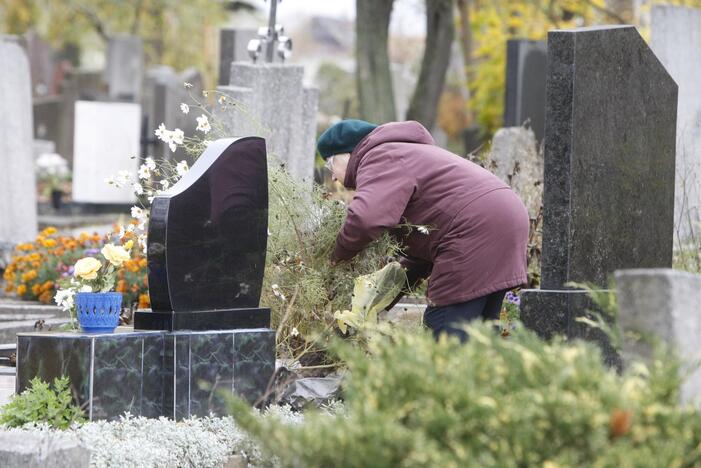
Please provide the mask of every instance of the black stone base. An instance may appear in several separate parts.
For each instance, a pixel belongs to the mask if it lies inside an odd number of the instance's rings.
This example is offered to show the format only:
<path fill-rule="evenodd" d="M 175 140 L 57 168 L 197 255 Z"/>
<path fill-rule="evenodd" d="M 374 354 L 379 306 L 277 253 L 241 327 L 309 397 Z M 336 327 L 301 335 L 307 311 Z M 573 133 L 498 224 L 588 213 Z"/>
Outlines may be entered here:
<path fill-rule="evenodd" d="M 270 328 L 270 308 L 249 308 L 244 309 L 186 312 L 155 312 L 144 310 L 136 311 L 134 317 L 134 330 L 166 330 L 170 331 L 181 330 L 226 330 L 256 328 Z"/>
<path fill-rule="evenodd" d="M 134 415 L 180 419 L 192 416 L 223 415 L 227 413 L 226 395 L 236 393 L 253 404 L 264 395 L 275 367 L 275 332 L 269 329 L 247 329 L 195 332 L 134 331 L 126 327 L 121 327 L 113 334 L 87 334 L 63 332 L 39 332 L 18 334 L 16 391 L 20 392 L 27 388 L 31 379 L 38 376 L 45 382 L 64 375 L 69 375 L 74 399 L 85 411 L 89 419 L 116 419 L 126 411 Z"/>
<path fill-rule="evenodd" d="M 556 335 L 560 335 L 572 339 L 579 338 L 597 343 L 601 348 L 605 362 L 614 367 L 620 368 L 621 360 L 619 355 L 612 345 L 608 336 L 598 329 L 576 320 L 579 316 L 594 319 L 592 312 L 601 313 L 600 309 L 591 299 L 587 292 L 582 290 L 521 290 L 520 319 L 527 328 L 531 329 L 544 339 L 549 339 Z"/>

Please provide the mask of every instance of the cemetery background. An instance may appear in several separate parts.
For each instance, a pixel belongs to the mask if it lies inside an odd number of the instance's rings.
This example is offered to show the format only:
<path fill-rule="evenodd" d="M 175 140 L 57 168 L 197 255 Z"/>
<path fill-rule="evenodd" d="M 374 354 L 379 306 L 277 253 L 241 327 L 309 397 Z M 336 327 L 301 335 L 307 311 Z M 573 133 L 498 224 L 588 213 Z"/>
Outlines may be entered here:
<path fill-rule="evenodd" d="M 57 54 L 33 32 L 4 49 L 3 59 L 23 64 L 22 47 L 29 61 L 1 83 L 21 100 L 7 100 L 7 114 L 25 116 L 15 120 L 7 155 L 28 154 L 8 161 L 22 163 L 7 173 L 10 198 L 0 214 L 11 221 L 4 242 L 20 246 L 21 261 L 4 263 L 10 301 L 4 301 L 8 337 L 35 327 L 55 328 L 67 319 L 54 308 L 16 302 L 19 287 L 24 285 L 20 298 L 50 301 L 55 281 L 86 249 L 100 247 L 102 235 L 122 225 L 125 241 L 144 233 L 144 212 L 129 210 L 138 201 L 147 207 L 150 194 L 164 188 L 160 175 L 174 182 L 204 148 L 201 140 L 236 134 L 259 134 L 267 139 L 272 150 L 270 172 L 270 238 L 261 304 L 271 307 L 282 366 L 305 377 L 296 383 L 297 391 L 307 383 L 321 383 L 339 364 L 327 338 L 317 340 L 313 331 L 336 329 L 334 312 L 349 306 L 354 277 L 382 267 L 382 255 L 394 248 L 386 238 L 348 271 L 331 270 L 324 260 L 345 211 L 339 200 L 352 196 L 337 186 L 326 186 L 335 194 L 308 193 L 312 179 L 329 184 L 312 154 L 315 135 L 338 118 L 374 116 L 379 121 L 414 117 L 432 127 L 440 144 L 486 165 L 520 192 L 532 215 L 532 242 L 529 247 L 531 287 L 540 285 L 542 221 L 544 102 L 543 44 L 538 42 L 549 29 L 608 23 L 634 23 L 649 41 L 653 52 L 679 86 L 680 105 L 677 123 L 675 230 L 675 266 L 693 271 L 699 271 L 693 156 L 695 146 L 694 69 L 698 60 L 665 41 L 670 31 L 689 31 L 688 43 L 695 44 L 694 28 L 676 25 L 696 21 L 696 10 L 663 9 L 631 2 L 577 3 L 575 10 L 558 2 L 548 19 L 537 2 L 492 2 L 488 5 L 459 1 L 446 14 L 445 2 L 426 2 L 437 19 L 426 25 L 426 41 L 450 59 L 428 60 L 419 53 L 423 38 L 382 37 L 391 4 L 385 1 L 375 21 L 364 21 L 361 27 L 349 21 L 311 18 L 311 38 L 302 36 L 286 65 L 225 64 L 248 59 L 245 46 L 256 30 L 239 27 L 216 30 L 214 17 L 227 17 L 209 4 L 184 4 L 172 15 L 193 21 L 154 41 L 154 24 L 146 22 L 137 28 L 137 37 L 106 37 L 104 72 L 83 72 L 75 67 L 77 54 L 85 64 L 98 55 L 88 48 L 75 55 L 75 45 L 90 41 L 93 36 L 76 37 L 81 28 L 95 34 L 125 32 L 139 21 L 112 21 L 121 15 L 110 9 L 92 11 L 103 24 L 44 33 L 43 39 L 62 49 L 58 56 L 74 60 L 72 65 L 46 58 Z M 622 290 L 629 303 L 653 278 L 662 294 L 657 295 L 676 327 L 664 337 L 684 350 L 694 349 L 678 319 L 679 297 L 694 290 L 694 277 L 653 271 L 639 277 L 633 272 L 618 281 L 638 288 Z M 117 286 L 137 309 L 148 306 L 144 254 L 127 266 Z M 7 32 L 24 33 L 32 23 L 41 30 L 41 14 L 61 19 L 54 9 L 19 14 L 28 3 L 5 2 L 0 15 Z M 234 2 L 228 19 L 252 25 L 266 22 L 254 2 Z M 271 450 L 279 456 L 309 457 L 308 463 L 325 459 L 327 447 L 299 454 L 282 450 L 298 436 L 281 430 L 275 438 L 281 446 Z M 621 303 L 622 325 L 645 329 L 646 304 Z M 404 303 L 388 315 L 415 328 L 421 308 Z M 148 182 L 138 176 L 149 154 L 167 165 Z M 58 210 L 49 206 L 49 195 L 56 186 L 71 195 Z M 371 43 L 354 58 L 351 37 L 355 28 L 359 43 Z M 193 39 L 182 52 L 170 44 L 189 32 Z M 32 157 L 36 160 L 38 191 L 20 189 L 35 186 L 29 178 Z M 215 465 L 233 451 L 253 449 L 226 443 Z M 364 70 L 363 57 L 380 57 L 378 70 Z M 152 133 L 161 121 L 167 130 L 182 129 L 183 135 L 162 132 L 159 139 Z M 357 1 L 358 17 L 373 12 L 370 2 Z M 693 427 L 696 418 L 673 409 L 671 413 Z M 240 423 L 256 433 L 255 425 L 242 408 Z M 675 407 L 674 381 L 663 403 Z M 679 443 L 692 445 L 697 433 L 692 428 Z M 654 396 L 630 414 L 645 414 L 644 406 L 658 403 Z M 449 36 L 446 17 L 461 20 Z M 361 80 L 354 92 L 356 76 L 370 71 L 372 80 Z M 305 430 L 311 435 L 321 430 L 313 419 Z M 313 233 L 300 228 L 305 222 L 322 228 Z M 445 85 L 438 95 L 423 82 Z M 34 197 L 38 197 L 38 222 L 32 219 Z M 606 407 L 601 413 L 615 419 L 616 407 Z M 147 21 L 169 21 L 163 11 Z M 35 231 L 56 224 L 61 231 L 43 229 L 32 243 Z M 572 304 L 572 315 L 592 306 Z M 122 191 L 103 183 L 111 175 Z M 72 168 L 73 181 L 64 180 L 66 165 Z M 688 384 L 681 393 L 694 396 L 694 385 Z M 386 362 L 378 362 L 376 372 L 387 373 Z M 106 160 L 98 165 L 93 156 L 98 150 Z M 197 101 L 216 110 L 207 115 Z M 46 155 L 61 152 L 67 162 Z M 183 101 L 190 106 L 187 114 L 180 108 Z M 201 28 L 203 16 L 213 23 Z M 535 98 L 542 91 L 542 109 Z M 91 234 L 78 236 L 86 227 Z M 629 266 L 672 266 L 659 264 Z"/>

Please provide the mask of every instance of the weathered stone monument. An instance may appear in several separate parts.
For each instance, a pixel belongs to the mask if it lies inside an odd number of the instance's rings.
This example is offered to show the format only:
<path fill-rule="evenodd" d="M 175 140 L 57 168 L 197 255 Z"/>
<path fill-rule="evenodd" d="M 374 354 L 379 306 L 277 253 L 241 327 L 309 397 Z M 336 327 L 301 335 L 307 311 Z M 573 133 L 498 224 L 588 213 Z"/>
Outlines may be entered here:
<path fill-rule="evenodd" d="M 681 399 L 683 403 L 691 403 L 701 406 L 701 348 L 698 343 L 701 332 L 701 317 L 699 313 L 698 292 L 701 288 L 701 275 L 667 269 L 634 269 L 617 271 L 615 275 L 617 288 L 618 320 L 623 336 L 623 359 L 628 362 L 637 358 L 650 359 L 652 355 L 652 347 L 656 341 L 668 346 L 681 357 L 684 382 L 681 389 Z"/>
<path fill-rule="evenodd" d="M 282 28 L 274 22 L 277 0 L 272 0 L 267 37 L 251 41 L 250 47 L 260 46 L 260 53 L 265 53 L 265 62 L 259 60 L 255 63 L 237 62 L 230 64 L 230 85 L 217 88 L 232 100 L 233 105 L 218 114 L 229 135 L 255 135 L 266 138 L 269 153 L 292 175 L 301 180 L 312 181 L 315 155 L 316 125 L 316 113 L 318 105 L 318 89 L 305 87 L 303 83 L 304 67 L 274 63 L 274 57 L 289 54 L 284 44 L 291 44 L 290 39 L 277 34 Z"/>
<path fill-rule="evenodd" d="M 150 417 L 167 416 L 175 419 L 226 413 L 225 395 L 233 392 L 253 403 L 264 396 L 275 365 L 275 332 L 270 329 L 270 309 L 258 308 L 266 253 L 268 202 L 265 140 L 253 138 L 225 139 L 214 141 L 179 182 L 155 198 L 151 213 L 148 242 L 149 292 L 153 311 L 138 311 L 135 315 L 135 330 L 120 327 L 116 333 L 100 334 L 42 332 L 18 334 L 17 361 L 17 392 L 23 391 L 34 376 L 47 380 L 68 374 L 77 403 L 84 405 L 90 419 L 115 419 L 125 412 Z"/>
<path fill-rule="evenodd" d="M 651 47 L 679 87 L 677 122 L 675 222 L 678 236 L 676 240 L 682 245 L 689 241 L 692 234 L 700 235 L 699 224 L 701 220 L 701 56 L 701 10 L 690 8 L 671 6 L 654 6 L 652 10 L 651 33 Z"/>
<path fill-rule="evenodd" d="M 515 39 L 507 41 L 506 74 L 504 109 L 504 127 L 511 127 L 523 126 L 527 121 L 535 134 L 538 141 L 542 141 L 544 133 L 545 117 L 545 91 L 547 47 L 545 41 Z"/>
<path fill-rule="evenodd" d="M 523 291 L 521 316 L 525 325 L 546 336 L 556 333 L 586 337 L 590 329 L 574 320 L 587 309 L 586 292 L 567 289 L 568 282 L 588 282 L 603 288 L 616 269 L 670 267 L 672 263 L 677 86 L 633 26 L 608 26 L 554 31 L 548 34 L 548 61 L 544 163 L 544 213 L 541 290 Z"/>
<path fill-rule="evenodd" d="M 28 60 L 22 48 L 12 37 L 0 36 L 0 63 L 2 67 L 0 74 L 0 168 L 0 185 L 4 194 L 0 199 L 0 250 L 16 243 L 32 240 L 37 232 L 37 220 L 36 189 L 33 150 L 31 83 Z"/>
<path fill-rule="evenodd" d="M 119 189 L 107 184 L 104 180 L 122 171 L 127 171 L 133 181 L 136 181 L 139 161 L 133 157 L 139 155 L 141 113 L 139 104 L 116 102 L 98 102 L 78 101 L 75 105 L 75 121 L 73 179 L 73 198 L 74 202 L 97 204 L 127 204 L 135 202 L 136 198 L 130 183 Z"/>
<path fill-rule="evenodd" d="M 538 150 L 538 145 L 533 130 L 529 128 L 519 127 L 500 128 L 494 135 L 488 158 L 488 169 L 509 185 L 520 196 L 527 208 L 531 218 L 536 217 L 542 205 L 543 183 L 543 160 L 542 155 Z"/>

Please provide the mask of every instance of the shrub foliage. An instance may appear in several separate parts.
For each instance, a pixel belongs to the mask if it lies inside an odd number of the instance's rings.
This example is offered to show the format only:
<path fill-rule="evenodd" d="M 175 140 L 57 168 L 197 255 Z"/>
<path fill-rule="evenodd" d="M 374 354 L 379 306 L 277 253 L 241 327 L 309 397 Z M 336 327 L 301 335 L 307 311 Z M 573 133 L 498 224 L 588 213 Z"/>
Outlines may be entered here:
<path fill-rule="evenodd" d="M 701 418 L 692 410 L 678 406 L 679 386 L 678 365 L 667 357 L 655 358 L 648 367 L 638 363 L 621 375 L 603 365 L 598 349 L 588 343 L 542 342 L 531 332 L 519 328 L 509 339 L 500 338 L 490 327 L 482 325 L 470 328 L 470 342 L 463 346 L 452 340 L 433 341 L 427 333 L 396 333 L 369 339 L 369 356 L 359 347 L 339 343 L 338 351 L 349 367 L 349 377 L 345 383 L 346 414 L 306 414 L 304 423 L 296 427 L 258 417 L 239 401 L 233 403 L 234 417 L 265 449 L 279 456 L 284 466 L 347 466 L 358 467 L 433 466 L 452 467 L 475 466 L 697 466 L 701 461 Z"/>

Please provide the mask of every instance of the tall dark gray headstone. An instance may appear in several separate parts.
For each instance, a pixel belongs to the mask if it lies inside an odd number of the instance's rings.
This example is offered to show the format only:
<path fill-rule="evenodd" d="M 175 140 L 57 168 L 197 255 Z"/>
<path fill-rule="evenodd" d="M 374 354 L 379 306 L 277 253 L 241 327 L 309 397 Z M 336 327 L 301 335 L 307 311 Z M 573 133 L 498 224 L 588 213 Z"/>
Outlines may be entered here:
<path fill-rule="evenodd" d="M 232 62 L 248 60 L 248 56 L 247 47 L 250 40 L 258 37 L 255 29 L 224 28 L 220 30 L 219 53 L 219 74 L 218 85 L 228 85 L 230 81 L 231 66 Z"/>
<path fill-rule="evenodd" d="M 588 334 L 574 318 L 585 311 L 586 302 L 581 291 L 567 291 L 567 282 L 589 282 L 605 288 L 609 278 L 616 269 L 671 267 L 673 238 L 677 86 L 633 26 L 608 26 L 551 31 L 548 36 L 548 59 L 544 180 L 544 213 L 541 290 L 531 290 L 523 292 L 522 317 L 524 323 L 545 335 L 555 332 L 581 336 Z"/>
<path fill-rule="evenodd" d="M 544 133 L 545 111 L 545 92 L 547 47 L 545 41 L 516 39 L 507 41 L 506 80 L 506 85 L 504 109 L 504 127 L 520 126 L 528 121 L 538 141 L 542 141 Z"/>

